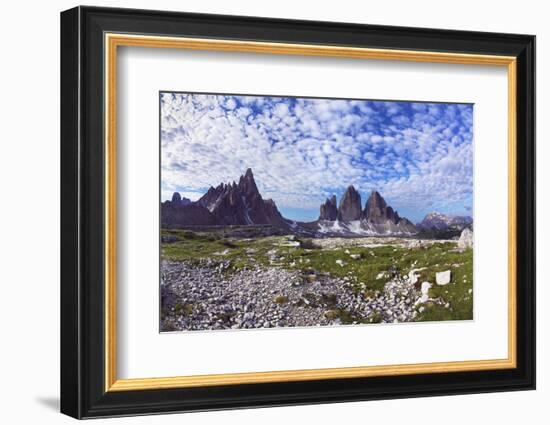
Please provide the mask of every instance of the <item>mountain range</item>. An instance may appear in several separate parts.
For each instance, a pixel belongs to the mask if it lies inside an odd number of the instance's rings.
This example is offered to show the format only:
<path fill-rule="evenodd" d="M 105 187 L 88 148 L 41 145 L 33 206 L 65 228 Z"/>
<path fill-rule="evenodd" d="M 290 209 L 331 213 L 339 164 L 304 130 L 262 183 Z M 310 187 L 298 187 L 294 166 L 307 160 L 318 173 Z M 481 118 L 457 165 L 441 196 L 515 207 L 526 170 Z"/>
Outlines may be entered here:
<path fill-rule="evenodd" d="M 421 230 L 449 230 L 447 229 L 461 230 L 469 226 L 473 223 L 473 219 L 469 216 L 465 216 L 447 215 L 436 212 L 432 212 L 427 214 L 422 221 L 416 224 L 417 228 Z"/>
<path fill-rule="evenodd" d="M 259 191 L 250 167 L 240 178 L 238 182 L 222 183 L 215 187 L 211 187 L 200 199 L 194 202 L 182 196 L 178 192 L 174 193 L 171 200 L 161 203 L 161 225 L 168 227 L 248 225 L 268 225 L 292 233 L 321 237 L 326 236 L 340 236 L 413 235 L 431 226 L 440 231 L 445 225 L 453 226 L 466 221 L 467 217 L 452 217 L 437 213 L 432 213 L 416 226 L 406 218 L 400 216 L 384 199 L 377 191 L 372 191 L 363 208 L 360 195 L 354 186 L 349 186 L 343 194 L 339 203 L 334 195 L 321 204 L 319 218 L 315 221 L 306 223 L 293 221 L 283 217 L 272 199 L 264 199 Z"/>

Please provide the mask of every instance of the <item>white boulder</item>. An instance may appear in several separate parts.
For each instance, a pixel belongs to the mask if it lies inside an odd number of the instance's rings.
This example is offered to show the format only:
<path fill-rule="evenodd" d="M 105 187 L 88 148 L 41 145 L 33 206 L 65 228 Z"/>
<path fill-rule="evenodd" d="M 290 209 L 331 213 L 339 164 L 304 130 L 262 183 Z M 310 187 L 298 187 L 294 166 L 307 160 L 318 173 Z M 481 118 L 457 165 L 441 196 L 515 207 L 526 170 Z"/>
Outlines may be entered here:
<path fill-rule="evenodd" d="M 469 228 L 465 228 L 462 232 L 458 241 L 457 245 L 459 249 L 473 248 L 473 232 Z"/>
<path fill-rule="evenodd" d="M 429 282 L 422 282 L 421 287 L 421 292 L 423 295 L 427 295 L 429 291 L 429 290 L 432 286 L 433 285 Z"/>
<path fill-rule="evenodd" d="M 418 248 L 422 247 L 422 243 L 421 240 L 412 240 L 407 244 L 407 248 L 411 249 L 414 248 Z"/>
<path fill-rule="evenodd" d="M 446 285 L 450 283 L 451 279 L 451 272 L 452 271 L 449 270 L 445 271 L 436 273 L 436 283 L 439 285 Z"/>
<path fill-rule="evenodd" d="M 419 298 L 415 301 L 415 305 L 426 303 L 429 299 L 429 290 L 432 286 L 433 285 L 429 282 L 422 282 L 421 287 L 421 297 Z"/>

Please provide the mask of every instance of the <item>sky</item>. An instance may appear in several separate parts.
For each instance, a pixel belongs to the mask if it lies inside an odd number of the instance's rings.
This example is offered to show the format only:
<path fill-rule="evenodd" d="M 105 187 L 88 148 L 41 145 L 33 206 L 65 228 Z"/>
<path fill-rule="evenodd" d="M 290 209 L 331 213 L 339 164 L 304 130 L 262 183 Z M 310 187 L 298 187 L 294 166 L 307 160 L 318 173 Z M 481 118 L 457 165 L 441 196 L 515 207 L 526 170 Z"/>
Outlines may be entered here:
<path fill-rule="evenodd" d="M 310 221 L 318 218 L 320 204 L 333 193 L 339 198 L 350 184 L 361 193 L 363 207 L 372 189 L 377 190 L 399 214 L 417 223 L 429 212 L 471 216 L 473 197 L 473 104 L 463 104 L 257 96 L 194 94 L 162 92 L 160 96 L 161 144 L 161 199 L 166 201 L 176 191 L 195 201 L 211 187 L 223 182 L 237 181 L 247 168 L 251 168 L 262 197 L 273 199 L 284 217 L 299 221 Z"/>

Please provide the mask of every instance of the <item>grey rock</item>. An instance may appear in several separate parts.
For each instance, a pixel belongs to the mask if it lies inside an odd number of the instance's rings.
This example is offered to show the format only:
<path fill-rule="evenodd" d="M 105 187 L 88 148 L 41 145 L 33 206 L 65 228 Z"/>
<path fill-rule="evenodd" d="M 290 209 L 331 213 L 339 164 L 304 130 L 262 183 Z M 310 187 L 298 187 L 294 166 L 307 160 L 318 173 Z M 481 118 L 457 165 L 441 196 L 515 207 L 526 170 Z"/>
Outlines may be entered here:
<path fill-rule="evenodd" d="M 457 245 L 459 249 L 463 249 L 472 248 L 473 246 L 473 232 L 469 228 L 465 228 L 462 232 L 459 239 L 457 243 Z"/>

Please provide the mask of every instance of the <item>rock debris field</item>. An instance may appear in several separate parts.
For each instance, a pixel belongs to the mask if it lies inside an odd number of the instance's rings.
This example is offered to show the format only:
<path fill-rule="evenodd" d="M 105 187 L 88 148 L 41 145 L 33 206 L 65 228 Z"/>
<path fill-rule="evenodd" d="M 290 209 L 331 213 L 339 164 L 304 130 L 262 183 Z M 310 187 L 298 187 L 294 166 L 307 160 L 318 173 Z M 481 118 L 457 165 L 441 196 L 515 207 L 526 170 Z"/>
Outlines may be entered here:
<path fill-rule="evenodd" d="M 161 332 L 195 330 L 246 329 L 380 323 L 397 323 L 424 320 L 438 320 L 438 315 L 423 317 L 428 312 L 445 312 L 441 319 L 470 317 L 453 317 L 453 307 L 472 302 L 471 277 L 460 276 L 458 270 L 462 265 L 458 263 L 438 264 L 433 274 L 426 274 L 429 270 L 416 260 L 406 270 L 391 266 L 375 275 L 375 285 L 362 282 L 351 272 L 337 276 L 311 267 L 295 269 L 288 267 L 259 264 L 236 269 L 232 269 L 232 261 L 224 259 L 227 249 L 218 254 L 220 258 L 202 258 L 192 261 L 175 261 L 164 258 L 161 265 Z M 355 264 L 368 260 L 363 254 L 346 250 L 341 252 L 344 259 L 331 260 L 336 270 L 342 270 L 350 263 Z M 455 293 L 460 286 L 460 294 Z"/>

